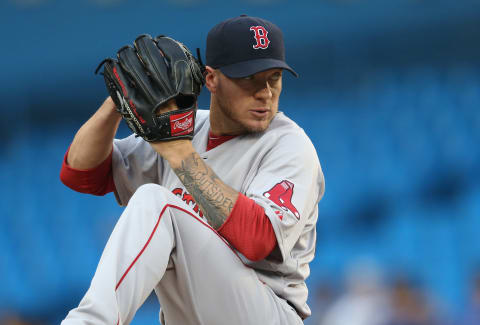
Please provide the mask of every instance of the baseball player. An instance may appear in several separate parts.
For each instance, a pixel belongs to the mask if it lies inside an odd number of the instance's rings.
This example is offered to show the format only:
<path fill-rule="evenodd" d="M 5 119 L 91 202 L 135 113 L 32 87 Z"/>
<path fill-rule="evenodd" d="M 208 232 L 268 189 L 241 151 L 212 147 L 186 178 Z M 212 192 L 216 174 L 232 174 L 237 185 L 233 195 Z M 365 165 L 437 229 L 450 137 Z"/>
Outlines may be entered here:
<path fill-rule="evenodd" d="M 195 59 L 184 45 L 168 37 L 142 35 L 135 40 L 134 45 L 120 48 L 115 59 L 104 59 L 103 73 L 110 96 L 76 134 L 65 156 L 60 178 L 66 185 L 81 192 L 99 195 L 114 192 L 119 204 L 126 206 L 107 243 L 90 286 L 79 306 L 68 313 L 62 324 L 129 324 L 137 310 L 154 289 L 161 305 L 160 322 L 169 325 L 202 324 L 301 324 L 311 313 L 306 301 L 308 293 L 305 280 L 309 275 L 309 263 L 314 258 L 318 204 L 324 192 L 324 179 L 314 146 L 302 129 L 278 109 L 283 71 L 296 72 L 286 63 L 282 32 L 276 25 L 263 19 L 243 15 L 223 21 L 211 29 L 207 37 L 206 66 Z M 197 110 L 197 97 L 203 84 L 211 93 L 210 110 Z M 122 118 L 135 133 L 124 139 L 113 139 Z"/>

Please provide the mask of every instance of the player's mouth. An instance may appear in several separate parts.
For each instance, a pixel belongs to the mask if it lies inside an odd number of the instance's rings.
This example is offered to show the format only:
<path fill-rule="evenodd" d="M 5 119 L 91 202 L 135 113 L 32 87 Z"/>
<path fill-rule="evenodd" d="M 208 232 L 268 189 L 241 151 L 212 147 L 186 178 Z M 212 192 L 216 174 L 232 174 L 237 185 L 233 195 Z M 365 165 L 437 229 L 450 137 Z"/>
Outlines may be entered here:
<path fill-rule="evenodd" d="M 270 111 L 268 108 L 257 108 L 249 110 L 250 114 L 257 118 L 263 118 L 267 117 Z"/>

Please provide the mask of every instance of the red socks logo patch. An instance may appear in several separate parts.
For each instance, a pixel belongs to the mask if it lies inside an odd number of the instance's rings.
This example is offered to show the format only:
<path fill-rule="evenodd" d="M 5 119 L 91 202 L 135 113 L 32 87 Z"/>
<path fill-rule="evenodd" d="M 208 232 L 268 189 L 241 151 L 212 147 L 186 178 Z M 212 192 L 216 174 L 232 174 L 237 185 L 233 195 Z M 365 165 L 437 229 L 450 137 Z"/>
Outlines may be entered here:
<path fill-rule="evenodd" d="M 294 184 L 286 180 L 284 180 L 278 183 L 271 189 L 263 194 L 267 198 L 276 204 L 284 210 L 289 211 L 295 215 L 297 219 L 300 219 L 300 215 L 298 211 L 295 207 L 291 202 L 293 194 Z"/>

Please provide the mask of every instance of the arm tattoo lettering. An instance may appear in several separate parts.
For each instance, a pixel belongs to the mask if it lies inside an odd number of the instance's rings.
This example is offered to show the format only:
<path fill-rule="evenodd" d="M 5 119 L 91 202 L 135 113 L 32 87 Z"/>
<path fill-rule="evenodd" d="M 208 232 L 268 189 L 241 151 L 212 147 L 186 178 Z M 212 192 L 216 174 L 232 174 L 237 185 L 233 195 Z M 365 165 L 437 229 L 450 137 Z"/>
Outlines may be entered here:
<path fill-rule="evenodd" d="M 186 188 L 189 193 L 193 196 L 209 223 L 213 228 L 218 229 L 224 222 L 231 212 L 239 193 L 220 180 L 210 167 L 204 163 L 203 159 L 195 152 L 181 162 L 181 166 L 173 169 Z"/>

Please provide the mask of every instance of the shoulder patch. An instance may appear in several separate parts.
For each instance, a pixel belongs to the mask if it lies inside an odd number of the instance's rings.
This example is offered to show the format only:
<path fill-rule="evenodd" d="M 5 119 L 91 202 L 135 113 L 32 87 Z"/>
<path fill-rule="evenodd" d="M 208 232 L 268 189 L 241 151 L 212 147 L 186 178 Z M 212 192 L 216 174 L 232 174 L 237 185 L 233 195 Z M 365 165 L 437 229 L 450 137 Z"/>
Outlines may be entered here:
<path fill-rule="evenodd" d="M 291 181 L 283 180 L 275 185 L 268 191 L 262 194 L 267 198 L 273 202 L 285 211 L 289 211 L 295 215 L 297 219 L 300 219 L 300 215 L 298 211 L 292 203 L 291 200 L 293 195 L 294 185 Z"/>

